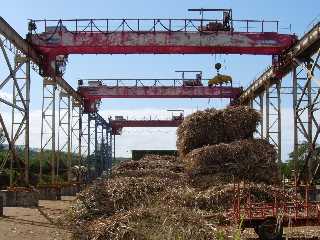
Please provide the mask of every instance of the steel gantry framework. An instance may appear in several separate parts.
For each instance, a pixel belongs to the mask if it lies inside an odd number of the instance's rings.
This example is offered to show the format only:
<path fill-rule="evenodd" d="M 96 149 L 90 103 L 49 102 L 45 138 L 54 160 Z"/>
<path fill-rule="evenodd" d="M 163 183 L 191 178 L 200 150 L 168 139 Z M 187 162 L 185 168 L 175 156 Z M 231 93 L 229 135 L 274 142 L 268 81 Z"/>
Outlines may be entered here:
<path fill-rule="evenodd" d="M 184 81 L 193 81 L 196 79 L 164 79 L 156 78 L 152 79 L 136 78 L 134 79 L 80 79 L 78 82 L 80 83 L 78 89 L 79 94 L 83 97 L 85 112 L 96 112 L 96 102 L 100 102 L 104 98 L 156 98 L 160 99 L 167 98 L 171 98 L 175 99 L 180 98 L 227 98 L 234 100 L 240 96 L 242 89 L 238 87 L 226 86 L 220 86 L 208 87 L 208 79 L 201 79 L 201 86 L 185 86 Z"/>
<path fill-rule="evenodd" d="M 111 120 L 110 122 L 112 129 L 112 134 L 115 135 L 120 135 L 123 128 L 130 127 L 177 127 L 182 123 L 183 119 L 162 120 L 130 120 L 125 119 L 121 120 Z"/>
<path fill-rule="evenodd" d="M 9 146 L 8 156 L 25 168 L 25 180 L 28 181 L 29 109 L 30 81 L 30 60 L 43 78 L 43 96 L 40 159 L 44 158 L 45 149 L 51 150 L 51 182 L 55 182 L 57 172 L 57 156 L 59 161 L 60 150 L 67 150 L 68 164 L 71 164 L 71 152 L 77 152 L 77 161 L 86 164 L 94 160 L 94 175 L 111 168 L 112 142 L 110 123 L 102 118 L 97 112 L 96 104 L 103 98 L 110 97 L 153 98 L 198 97 L 239 98 L 240 104 L 247 104 L 260 95 L 260 107 L 263 100 L 262 93 L 266 98 L 266 112 L 268 116 L 266 123 L 261 125 L 261 137 L 264 137 L 264 125 L 266 130 L 265 136 L 276 144 L 281 155 L 281 128 L 275 126 L 281 122 L 279 113 L 280 105 L 279 80 L 289 72 L 294 70 L 291 66 L 306 63 L 304 69 L 307 73 L 306 85 L 313 81 L 317 67 L 318 57 L 312 60 L 311 56 L 318 50 L 319 24 L 298 41 L 295 35 L 278 33 L 279 23 L 275 21 L 230 20 L 228 29 L 213 29 L 209 26 L 225 26 L 221 19 L 92 19 L 70 20 L 30 20 L 29 25 L 29 33 L 26 41 L 18 34 L 1 18 L 0 22 L 1 46 L 10 75 L 0 84 L 1 88 L 11 80 L 15 89 L 12 103 L 2 97 L 0 102 L 14 109 L 13 119 L 16 119 L 16 111 L 20 111 L 23 116 L 20 120 L 13 120 L 11 137 L 2 115 L 0 115 L 0 122 Z M 96 86 L 80 86 L 78 93 L 62 78 L 69 54 L 219 54 L 238 54 L 271 55 L 280 60 L 274 65 L 243 93 L 238 88 L 197 86 L 193 87 L 177 86 L 160 86 L 155 82 L 154 86 Z M 301 92 L 295 90 L 293 96 L 297 98 L 295 108 L 297 126 L 302 115 L 297 114 L 302 111 L 300 98 L 308 93 L 309 129 L 313 129 L 311 119 L 316 117 L 316 106 L 318 96 L 302 88 Z M 15 145 L 24 128 L 25 158 L 23 162 L 18 160 Z M 315 142 L 319 132 L 310 130 L 308 140 L 310 144 L 310 155 L 314 149 Z M 6 46 L 9 50 L 12 44 L 17 63 L 10 64 L 6 56 Z M 25 85 L 18 85 L 16 74 L 25 63 L 25 76 L 20 78 Z M 253 24 L 260 26 L 260 30 L 255 32 L 249 31 Z M 238 31 L 240 23 L 245 26 L 246 31 Z M 58 144 L 56 144 L 56 129 L 58 129 Z M 68 179 L 70 180 L 70 165 L 68 165 Z M 56 109 L 60 112 L 56 120 Z M 56 107 L 57 96 L 60 104 Z M 271 120 L 269 116 L 274 116 L 276 120 Z M 276 90 L 271 89 L 277 83 Z M 296 83 L 300 80 L 296 75 Z M 40 170 L 40 180 L 43 175 Z"/>
<path fill-rule="evenodd" d="M 8 75 L 1 75 L 0 88 L 0 129 L 3 131 L 7 145 L 7 152 L 4 159 L 1 159 L 0 168 L 0 172 L 9 166 L 11 170 L 10 184 L 28 184 L 29 180 L 29 115 L 30 93 L 30 72 L 31 68 L 42 74 L 43 56 L 38 52 L 11 27 L 4 19 L 0 17 L 0 50 L 1 62 L 5 64 L 7 71 L 1 71 Z M 51 183 L 56 183 L 60 172 L 66 170 L 67 181 L 71 181 L 71 162 L 76 154 L 79 164 L 84 164 L 88 155 L 88 151 L 83 146 L 85 135 L 83 130 L 86 130 L 87 126 L 81 127 L 87 123 L 82 121 L 83 115 L 83 103 L 82 98 L 61 76 L 53 75 L 43 77 L 43 93 L 41 131 L 41 144 L 39 159 L 39 182 L 42 182 L 43 178 L 42 166 L 44 159 L 50 159 L 51 173 Z M 111 144 L 110 137 L 106 132 L 112 131 L 104 124 L 104 135 L 94 143 L 98 144 L 102 144 L 104 153 L 100 156 L 112 156 L 109 152 L 112 148 L 107 144 Z M 62 152 L 66 152 L 67 160 L 67 168 L 62 170 L 59 166 L 62 154 Z M 18 170 L 22 177 L 19 179 L 13 179 L 13 170 Z M 21 159 L 17 153 L 22 144 L 24 153 Z M 111 162 L 104 159 L 102 160 L 108 162 L 100 169 L 105 170 L 105 166 L 111 167 Z M 11 115 L 7 114 L 11 111 Z"/>
<path fill-rule="evenodd" d="M 304 157 L 304 169 L 299 173 L 297 173 L 299 181 L 303 180 L 309 183 L 313 183 L 314 177 L 319 173 L 320 163 L 314 154 L 320 131 L 319 120 L 319 98 L 320 92 L 319 88 L 320 68 L 319 62 L 320 54 L 320 23 L 316 23 L 301 39 L 285 52 L 279 56 L 279 61 L 269 68 L 243 92 L 239 99 L 241 104 L 248 104 L 261 96 L 266 95 L 266 106 L 268 109 L 264 117 L 267 128 L 267 138 L 276 144 L 276 146 L 281 146 L 281 102 L 280 98 L 281 94 L 281 81 L 287 74 L 292 73 L 291 88 L 293 110 L 294 132 L 294 153 L 297 153 L 298 145 L 304 142 L 308 144 L 308 149 L 307 153 Z M 270 114 L 270 107 L 276 113 Z M 279 162 L 281 155 L 281 147 L 279 150 Z M 294 154 L 295 163 L 298 155 Z M 263 104 L 259 104 L 260 110 Z M 271 135 L 276 133 L 277 137 Z M 270 95 L 271 91 L 275 94 Z M 275 103 L 270 103 L 275 100 Z M 275 129 L 274 132 L 271 128 Z"/>
<path fill-rule="evenodd" d="M 2 70 L 7 75 L 1 76 L 0 85 L 0 109 L 4 109 L 0 111 L 0 126 L 4 134 L 8 146 L 8 150 L 4 158 L 0 164 L 0 171 L 2 171 L 7 164 L 8 160 L 10 161 L 10 184 L 13 185 L 13 170 L 16 168 L 25 177 L 19 181 L 24 181 L 27 185 L 29 181 L 29 115 L 30 93 L 30 56 L 34 56 L 34 52 L 30 51 L 28 55 L 22 38 L 17 37 L 17 33 L 0 17 L 0 52 L 1 60 L 7 68 Z M 23 160 L 18 155 L 16 145 L 19 140 L 23 147 Z M 7 107 L 11 108 L 11 117 L 7 116 L 6 118 L 4 110 Z M 12 95 L 6 96 L 6 91 L 11 91 Z"/>
<path fill-rule="evenodd" d="M 94 169 L 88 169 L 89 171 L 90 177 L 96 177 L 102 174 L 103 171 L 107 170 L 107 172 L 111 172 L 112 160 L 112 131 L 111 124 L 108 122 L 97 113 L 89 113 L 88 116 L 88 134 L 87 132 L 88 152 L 87 164 L 88 168 L 93 162 Z M 93 155 L 90 153 L 93 152 Z"/>

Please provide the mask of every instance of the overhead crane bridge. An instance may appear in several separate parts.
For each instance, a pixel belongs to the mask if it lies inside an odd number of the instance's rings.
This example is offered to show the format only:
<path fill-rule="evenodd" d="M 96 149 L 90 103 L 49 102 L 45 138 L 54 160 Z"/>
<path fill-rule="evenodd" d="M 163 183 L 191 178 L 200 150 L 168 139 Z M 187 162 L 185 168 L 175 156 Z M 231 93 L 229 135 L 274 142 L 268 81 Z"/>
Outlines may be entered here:
<path fill-rule="evenodd" d="M 313 30 L 306 34 L 299 42 L 295 35 L 279 33 L 279 22 L 275 21 L 235 20 L 231 16 L 225 29 L 225 19 L 159 19 L 86 19 L 56 20 L 30 20 L 28 37 L 24 39 L 0 17 L 1 50 L 5 57 L 11 49 L 13 54 L 21 55 L 25 60 L 17 64 L 6 61 L 10 74 L 0 84 L 0 91 L 7 83 L 13 83 L 15 90 L 19 92 L 18 97 L 23 103 L 23 108 L 14 102 L 1 98 L 0 103 L 11 107 L 16 111 L 22 112 L 24 116 L 16 133 L 10 136 L 9 129 L 13 127 L 5 123 L 0 112 L 0 122 L 9 145 L 9 157 L 16 162 L 15 146 L 18 138 L 22 136 L 24 130 L 25 156 L 25 181 L 28 182 L 29 116 L 30 82 L 30 67 L 34 67 L 44 79 L 43 84 L 43 90 L 42 129 L 46 125 L 47 132 L 42 131 L 41 138 L 41 152 L 46 148 L 52 150 L 51 163 L 54 167 L 57 157 L 57 149 L 62 150 L 56 143 L 56 127 L 55 104 L 56 90 L 64 93 L 59 95 L 59 100 L 67 104 L 58 110 L 67 112 L 67 118 L 59 119 L 58 134 L 62 127 L 67 127 L 64 131 L 68 136 L 66 144 L 60 143 L 67 147 L 67 151 L 76 151 L 80 163 L 84 162 L 84 156 L 92 154 L 94 149 L 111 135 L 112 131 L 108 121 L 104 124 L 99 114 L 94 111 L 88 114 L 84 114 L 85 101 L 92 99 L 98 100 L 107 97 L 131 97 L 135 96 L 154 97 L 219 97 L 236 98 L 240 94 L 239 102 L 246 104 L 255 97 L 256 90 L 252 90 L 256 83 L 250 86 L 242 95 L 238 88 L 222 87 L 211 88 L 205 87 L 183 88 L 183 86 L 169 86 L 163 93 L 161 86 L 149 86 L 146 92 L 140 94 L 138 86 L 133 86 L 136 90 L 130 92 L 128 87 L 114 86 L 112 91 L 107 85 L 100 88 L 89 88 L 80 85 L 79 92 L 72 88 L 63 78 L 63 74 L 67 66 L 68 55 L 73 54 L 237 54 L 268 55 L 273 56 L 273 60 L 279 59 L 277 67 L 282 70 L 285 62 L 293 59 L 290 50 L 299 45 L 304 48 L 304 42 L 310 40 L 319 41 L 319 29 L 315 35 Z M 28 87 L 23 89 L 16 84 L 15 74 L 26 65 L 25 82 Z M 305 51 L 298 49 L 298 53 L 303 51 L 305 57 L 310 57 L 314 51 Z M 107 143 L 106 151 L 111 151 L 110 147 L 112 143 L 110 139 Z M 54 184 L 56 174 L 52 166 L 52 181 Z M 107 167 L 97 168 L 104 170 L 110 167 L 110 163 Z M 258 30 L 252 31 L 253 25 Z M 318 47 L 314 43 L 312 49 Z"/>
<path fill-rule="evenodd" d="M 135 79 L 83 79 L 79 80 L 78 93 L 83 97 L 85 112 L 93 112 L 97 111 L 95 103 L 105 98 L 157 98 L 161 99 L 166 98 L 170 98 L 174 99 L 179 98 L 224 98 L 234 100 L 240 96 L 242 89 L 241 87 L 222 86 L 208 87 L 208 79 L 202 79 L 203 86 L 184 86 L 183 81 L 195 81 L 195 79 L 171 79 L 169 78 L 165 79 L 155 78 L 153 79 L 137 78 Z"/>
<path fill-rule="evenodd" d="M 110 120 L 111 127 L 112 129 L 112 133 L 115 135 L 121 135 L 122 129 L 125 128 L 132 127 L 136 128 L 145 127 L 177 127 L 182 123 L 183 119 L 183 118 L 179 119 L 161 120 L 151 120 L 153 119 L 145 120 L 136 120 L 120 119 Z"/>

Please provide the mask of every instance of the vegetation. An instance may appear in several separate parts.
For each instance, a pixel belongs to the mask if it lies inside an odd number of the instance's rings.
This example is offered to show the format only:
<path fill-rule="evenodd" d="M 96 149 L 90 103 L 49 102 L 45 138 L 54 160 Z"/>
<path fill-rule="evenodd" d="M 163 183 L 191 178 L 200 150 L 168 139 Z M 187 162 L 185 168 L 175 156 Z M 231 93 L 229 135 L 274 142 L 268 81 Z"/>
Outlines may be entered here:
<path fill-rule="evenodd" d="M 295 168 L 295 156 L 297 160 L 296 163 L 297 171 L 298 173 L 303 169 L 305 161 L 305 158 L 308 152 L 308 143 L 304 142 L 303 144 L 299 145 L 296 152 L 292 151 L 289 155 L 289 160 L 281 165 L 281 171 L 284 177 L 288 179 L 292 179 L 294 177 L 293 175 Z M 320 147 L 318 144 L 315 149 L 315 151 L 311 159 L 311 162 L 315 163 L 320 156 Z M 316 181 L 320 181 L 320 176 L 316 176 Z M 315 165 L 314 168 L 316 167 Z"/>
<path fill-rule="evenodd" d="M 39 183 L 40 161 L 40 152 L 36 149 L 30 149 L 29 166 L 30 185 L 36 185 Z M 43 152 L 42 163 L 43 183 L 50 182 L 51 176 L 51 151 L 47 150 Z M 67 180 L 67 153 L 63 152 L 59 152 L 56 156 L 59 154 L 59 176 L 57 180 L 58 182 L 62 182 Z M 9 185 L 10 172 L 10 161 L 5 162 L 4 171 L 0 172 L 0 187 L 3 188 Z M 19 184 L 20 175 L 19 168 L 15 161 L 13 164 L 13 180 L 14 184 Z M 0 151 L 0 163 L 2 163 L 6 157 L 7 149 L 3 148 Z M 24 149 L 19 147 L 17 149 L 17 154 L 20 159 L 24 159 Z M 79 164 L 78 159 L 76 155 L 72 155 L 72 159 L 71 166 Z M 89 167 L 94 167 L 93 156 L 89 156 Z"/>
<path fill-rule="evenodd" d="M 39 182 L 40 162 L 41 152 L 37 149 L 30 149 L 29 156 L 29 164 L 30 184 L 36 186 Z M 43 151 L 42 172 L 43 183 L 49 183 L 51 179 L 51 151 L 49 150 Z M 58 182 L 62 182 L 67 180 L 67 153 L 61 152 L 56 154 L 56 157 L 59 153 L 59 176 L 57 179 Z M 10 179 L 10 163 L 9 158 L 4 166 L 4 170 L 0 172 L 0 188 L 4 188 L 9 185 Z M 0 165 L 6 159 L 7 151 L 4 141 L 3 133 L 0 128 Z M 18 166 L 16 163 L 13 163 L 13 180 L 14 184 L 19 184 L 20 174 Z M 88 169 L 93 169 L 95 166 L 94 153 L 84 160 L 87 160 L 84 164 L 90 168 Z M 24 159 L 24 148 L 17 146 L 17 154 L 20 159 Z M 113 159 L 112 164 L 114 166 L 125 160 L 129 160 L 129 158 L 120 158 Z M 77 155 L 72 154 L 72 159 L 71 166 L 77 165 L 79 164 Z"/>

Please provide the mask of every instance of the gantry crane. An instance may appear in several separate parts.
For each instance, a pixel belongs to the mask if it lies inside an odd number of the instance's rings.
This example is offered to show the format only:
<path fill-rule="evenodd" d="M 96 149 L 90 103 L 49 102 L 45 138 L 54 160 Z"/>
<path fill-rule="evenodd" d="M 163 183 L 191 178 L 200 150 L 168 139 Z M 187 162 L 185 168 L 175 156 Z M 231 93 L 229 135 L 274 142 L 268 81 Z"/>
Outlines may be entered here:
<path fill-rule="evenodd" d="M 180 119 L 162 120 L 151 120 L 153 119 L 145 120 L 136 120 L 120 119 L 110 120 L 111 128 L 112 126 L 112 131 L 113 135 L 120 135 L 122 131 L 123 128 L 132 127 L 136 128 L 145 127 L 177 127 L 182 123 L 183 119 L 184 118 Z"/>
<path fill-rule="evenodd" d="M 42 125 L 47 124 L 50 132 L 46 133 L 49 139 L 41 141 L 41 150 L 48 146 L 53 151 L 51 165 L 55 166 L 56 156 L 55 125 L 56 121 L 55 110 L 55 98 L 57 89 L 63 91 L 62 98 L 70 98 L 72 105 L 67 107 L 68 111 L 72 111 L 76 109 L 74 117 L 80 121 L 77 128 L 71 127 L 68 119 L 68 134 L 78 128 L 78 135 L 82 139 L 83 105 L 83 100 L 87 98 L 93 98 L 95 102 L 89 102 L 88 106 L 94 104 L 107 93 L 107 97 L 131 96 L 136 93 L 119 88 L 112 91 L 104 86 L 90 93 L 80 90 L 76 91 L 62 78 L 67 66 L 68 56 L 72 54 L 233 54 L 278 55 L 287 50 L 297 39 L 296 35 L 279 33 L 279 22 L 273 21 L 233 20 L 231 10 L 207 9 L 201 9 L 202 17 L 195 19 L 101 19 L 45 20 L 31 20 L 28 27 L 29 32 L 26 40 L 19 35 L 1 17 L 0 22 L 0 34 L 5 38 L 1 45 L 7 45 L 9 50 L 11 45 L 17 48 L 21 54 L 25 56 L 27 67 L 30 70 L 30 60 L 36 65 L 35 69 L 44 77 L 43 84 L 43 102 Z M 140 92 L 137 96 L 150 97 L 168 97 L 181 96 L 185 97 L 206 96 L 210 98 L 218 95 L 233 98 L 240 94 L 237 89 L 219 88 L 206 89 L 202 87 L 183 89 L 172 86 L 165 90 L 164 94 L 160 92 L 161 88 L 156 88 L 148 88 L 145 94 Z M 21 101 L 25 103 L 22 108 L 1 98 L 1 103 L 26 113 L 21 124 L 26 124 L 25 132 L 28 137 L 29 106 L 29 98 L 25 98 L 20 94 Z M 10 76 L 1 85 L 0 90 L 8 81 L 15 82 L 14 74 L 23 64 L 18 65 L 13 69 L 9 63 Z M 15 156 L 14 151 L 15 142 L 20 135 L 18 131 L 15 137 L 6 136 L 12 156 Z M 203 12 L 222 12 L 223 17 L 218 19 L 208 19 L 203 17 Z M 26 72 L 27 86 L 30 82 L 30 71 Z M 250 29 L 253 24 L 261 28 L 254 32 Z M 1 125 L 4 130 L 8 130 L 8 126 L 1 120 Z M 274 25 L 274 30 L 266 30 L 266 25 Z M 238 24 L 243 24 L 245 30 L 238 31 Z M 28 180 L 28 164 L 26 164 L 25 179 Z M 26 88 L 26 96 L 30 96 L 30 88 Z M 25 142 L 27 147 L 30 143 L 27 136 Z M 80 146 L 85 141 L 78 140 Z M 81 146 L 77 155 L 81 156 Z M 54 179 L 54 171 L 52 171 L 52 179 Z M 42 132 L 41 139 L 46 135 Z M 28 151 L 26 151 L 26 163 L 27 159 Z"/>

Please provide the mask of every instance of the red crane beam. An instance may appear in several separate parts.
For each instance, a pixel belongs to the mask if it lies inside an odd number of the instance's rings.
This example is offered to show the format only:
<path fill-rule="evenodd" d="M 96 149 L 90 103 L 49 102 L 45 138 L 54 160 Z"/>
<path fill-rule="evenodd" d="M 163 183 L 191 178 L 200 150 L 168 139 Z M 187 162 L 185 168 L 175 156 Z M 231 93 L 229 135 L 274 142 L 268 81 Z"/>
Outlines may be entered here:
<path fill-rule="evenodd" d="M 97 32 L 80 32 L 78 33 L 66 31 L 57 31 L 56 33 L 48 32 L 41 33 L 40 35 L 32 35 L 31 40 L 33 47 L 43 54 L 53 56 L 75 54 L 242 54 L 265 55 L 273 55 L 280 54 L 283 50 L 288 48 L 295 42 L 296 38 L 292 35 L 273 33 L 257 33 L 235 32 L 214 32 L 205 34 L 200 32 L 167 32 L 162 31 L 154 32 L 116 32 L 108 34 Z"/>
<path fill-rule="evenodd" d="M 241 95 L 241 88 L 235 88 L 226 86 L 222 87 L 216 87 L 198 86 L 192 87 L 156 86 L 139 86 L 135 87 L 123 86 L 83 86 L 79 87 L 78 91 L 84 99 L 91 100 L 96 100 L 104 98 L 229 98 L 234 99 Z"/>
<path fill-rule="evenodd" d="M 115 135 L 120 135 L 122 129 L 126 127 L 177 127 L 182 123 L 183 119 L 178 119 L 180 120 L 112 120 L 110 121 L 112 129 L 112 133 Z"/>
<path fill-rule="evenodd" d="M 265 55 L 278 55 L 295 43 L 298 38 L 294 35 L 278 33 L 278 21 L 232 20 L 231 27 L 240 22 L 246 25 L 246 32 L 238 32 L 232 28 L 225 29 L 221 24 L 221 20 L 211 19 L 87 19 L 79 20 L 75 20 L 31 20 L 29 27 L 33 30 L 28 36 L 28 40 L 35 49 L 42 54 L 44 60 L 43 65 L 44 73 L 48 75 L 52 75 L 52 67 L 57 55 L 82 54 L 242 54 Z M 249 32 L 251 24 L 261 24 L 261 28 L 260 32 Z M 266 25 L 271 23 L 276 24 L 276 28 L 271 32 L 266 32 Z M 43 27 L 42 33 L 37 31 L 41 28 L 41 24 Z"/>

